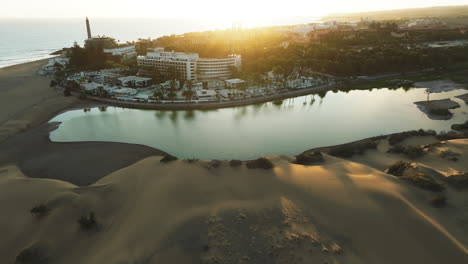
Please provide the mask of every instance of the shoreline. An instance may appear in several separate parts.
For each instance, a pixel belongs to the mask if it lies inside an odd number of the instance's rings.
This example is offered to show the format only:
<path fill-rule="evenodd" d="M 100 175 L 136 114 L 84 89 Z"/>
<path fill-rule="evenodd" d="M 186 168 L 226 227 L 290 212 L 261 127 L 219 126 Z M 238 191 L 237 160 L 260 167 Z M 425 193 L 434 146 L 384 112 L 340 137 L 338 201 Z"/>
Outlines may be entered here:
<path fill-rule="evenodd" d="M 16 64 L 9 65 L 0 67 L 0 71 L 3 70 L 11 70 L 18 67 L 27 66 L 30 64 L 42 63 L 46 64 L 50 59 L 61 56 L 59 55 L 51 55 L 51 56 L 47 58 L 43 58 L 35 60 L 24 62 Z M 39 68 L 35 71 L 37 72 L 39 69 Z"/>
<path fill-rule="evenodd" d="M 197 110 L 218 109 L 251 105 L 269 102 L 302 96 L 320 92 L 330 91 L 337 87 L 334 85 L 325 85 L 323 86 L 301 89 L 299 90 L 289 91 L 285 93 L 270 95 L 259 97 L 222 102 L 180 103 L 165 103 L 161 104 L 153 103 L 135 102 L 102 98 L 93 96 L 89 96 L 84 100 L 89 100 L 106 104 L 110 106 L 114 106 L 137 109 L 166 110 Z M 76 96 L 77 92 L 73 92 L 73 96 Z"/>

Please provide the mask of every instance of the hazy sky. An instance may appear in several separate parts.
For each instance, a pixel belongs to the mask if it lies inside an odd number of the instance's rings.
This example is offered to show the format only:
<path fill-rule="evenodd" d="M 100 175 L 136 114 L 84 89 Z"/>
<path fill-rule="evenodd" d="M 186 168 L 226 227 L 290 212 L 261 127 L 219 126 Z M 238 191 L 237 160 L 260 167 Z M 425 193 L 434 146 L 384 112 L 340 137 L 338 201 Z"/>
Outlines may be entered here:
<path fill-rule="evenodd" d="M 233 0 L 229 1 L 215 0 L 179 0 L 173 1 L 153 0 L 52 0 L 6 0 L 1 3 L 0 18 L 11 17 L 81 17 L 85 16 L 96 17 L 186 17 L 195 18 L 199 17 L 223 20 L 261 19 L 276 16 L 319 16 L 331 13 L 335 13 L 393 9 L 447 5 L 461 5 L 468 4 L 468 0 L 319 0 Z"/>

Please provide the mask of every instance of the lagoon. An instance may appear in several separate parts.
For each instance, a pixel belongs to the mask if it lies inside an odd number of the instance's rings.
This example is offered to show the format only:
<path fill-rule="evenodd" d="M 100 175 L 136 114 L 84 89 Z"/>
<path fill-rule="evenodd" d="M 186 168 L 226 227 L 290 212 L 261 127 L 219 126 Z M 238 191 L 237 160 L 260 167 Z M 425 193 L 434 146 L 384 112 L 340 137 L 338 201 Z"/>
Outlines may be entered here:
<path fill-rule="evenodd" d="M 465 122 L 468 118 L 468 107 L 464 102 L 454 96 L 464 94 L 467 90 L 458 90 L 429 94 L 430 100 L 450 98 L 460 104 L 461 108 L 450 110 L 454 117 L 449 120 L 432 120 L 417 108 L 414 102 L 427 99 L 426 89 L 414 88 L 408 90 L 380 88 L 371 90 L 332 91 L 320 96 L 316 94 L 287 99 L 280 102 L 271 102 L 254 105 L 213 110 L 171 111 L 145 110 L 111 107 L 74 110 L 63 113 L 54 118 L 49 122 L 61 122 L 59 128 L 50 133 L 50 140 L 57 142 L 94 141 L 107 141 L 147 145 L 164 151 L 181 158 L 212 159 L 251 159 L 261 156 L 276 154 L 295 155 L 312 148 L 340 144 L 369 137 L 421 128 L 442 131 L 449 131 L 452 124 Z"/>

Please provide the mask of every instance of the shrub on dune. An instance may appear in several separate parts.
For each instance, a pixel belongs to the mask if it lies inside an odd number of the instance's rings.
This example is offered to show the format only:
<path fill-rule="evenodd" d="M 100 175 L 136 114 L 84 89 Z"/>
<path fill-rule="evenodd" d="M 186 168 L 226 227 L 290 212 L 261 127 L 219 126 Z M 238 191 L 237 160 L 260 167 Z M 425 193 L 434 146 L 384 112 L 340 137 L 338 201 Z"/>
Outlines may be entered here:
<path fill-rule="evenodd" d="M 448 176 L 447 179 L 448 184 L 449 184 L 455 188 L 460 190 L 464 190 L 468 189 L 468 173 L 464 173 L 462 174 L 457 174 Z"/>
<path fill-rule="evenodd" d="M 400 178 L 410 182 L 411 183 L 416 186 L 423 189 L 436 192 L 439 192 L 445 189 L 444 185 L 436 181 L 435 180 L 424 173 L 419 172 L 412 175 L 400 177 Z"/>
<path fill-rule="evenodd" d="M 30 210 L 30 213 L 34 215 L 38 218 L 42 218 L 43 216 L 47 215 L 50 210 L 46 205 L 42 204 L 35 206 Z"/>
<path fill-rule="evenodd" d="M 321 152 L 315 151 L 317 152 L 312 153 L 308 153 L 306 152 L 302 153 L 297 156 L 296 157 L 296 164 L 306 165 L 315 164 L 313 163 L 323 162 L 324 160 L 323 156 Z"/>
<path fill-rule="evenodd" d="M 387 169 L 387 173 L 398 177 L 404 176 L 403 175 L 406 169 L 412 168 L 412 165 L 413 164 L 402 161 L 398 161 L 392 165 Z"/>
<path fill-rule="evenodd" d="M 93 230 L 93 229 L 97 228 L 97 221 L 96 221 L 94 212 L 90 212 L 88 216 L 83 216 L 77 220 L 82 230 L 87 231 Z"/>
<path fill-rule="evenodd" d="M 451 127 L 451 129 L 459 131 L 468 130 L 468 119 L 465 123 L 459 124 L 453 124 Z"/>
<path fill-rule="evenodd" d="M 165 155 L 160 161 L 160 162 L 167 163 L 171 161 L 177 160 L 178 158 L 169 154 Z"/>
<path fill-rule="evenodd" d="M 418 146 L 409 146 L 405 148 L 404 154 L 407 156 L 412 159 L 414 159 L 423 156 L 425 153 L 422 147 Z"/>
<path fill-rule="evenodd" d="M 233 167 L 238 167 L 242 165 L 242 161 L 238 160 L 231 160 L 230 162 L 230 166 Z"/>
<path fill-rule="evenodd" d="M 247 162 L 246 166 L 250 169 L 255 169 L 259 168 L 264 169 L 271 169 L 274 167 L 273 163 L 269 160 L 265 158 L 261 157 L 263 158 L 258 158 L 258 159 Z"/>

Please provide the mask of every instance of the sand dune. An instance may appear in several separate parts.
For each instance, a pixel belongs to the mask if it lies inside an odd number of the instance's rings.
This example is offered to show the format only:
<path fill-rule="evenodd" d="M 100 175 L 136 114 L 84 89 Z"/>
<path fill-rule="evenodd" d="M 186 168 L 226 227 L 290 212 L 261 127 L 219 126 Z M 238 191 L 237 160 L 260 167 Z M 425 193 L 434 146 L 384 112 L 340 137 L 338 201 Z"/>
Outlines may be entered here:
<path fill-rule="evenodd" d="M 325 161 L 312 167 L 290 163 L 294 158 L 286 156 L 267 157 L 276 165 L 272 170 L 248 169 L 244 166 L 232 168 L 227 161 L 215 168 L 207 161 L 190 162 L 181 160 L 160 163 L 161 156 L 149 157 L 121 170 L 114 172 L 88 187 L 78 187 L 62 181 L 26 178 L 16 166 L 0 167 L 0 209 L 5 217 L 0 218 L 0 231 L 2 238 L 0 249 L 0 263 L 13 263 L 20 252 L 28 248 L 34 248 L 51 263 L 305 263 L 466 263 L 468 256 L 467 208 L 468 194 L 447 187 L 448 207 L 436 209 L 427 203 L 434 193 L 413 186 L 393 176 L 383 173 L 379 166 L 385 167 L 398 157 L 382 158 L 387 154 L 381 151 L 381 163 L 371 161 L 368 167 L 366 156 L 378 154 L 370 152 L 362 156 L 359 163 L 324 155 Z M 468 170 L 468 140 L 454 140 L 437 147 L 419 161 L 419 165 L 443 174 L 455 170 Z M 94 211 L 99 225 L 96 230 L 84 231 L 79 228 L 77 218 Z M 435 156 L 443 147 L 464 153 L 458 162 L 449 161 Z M 30 214 L 29 209 L 40 203 L 45 203 L 51 212 L 39 219 Z"/>

